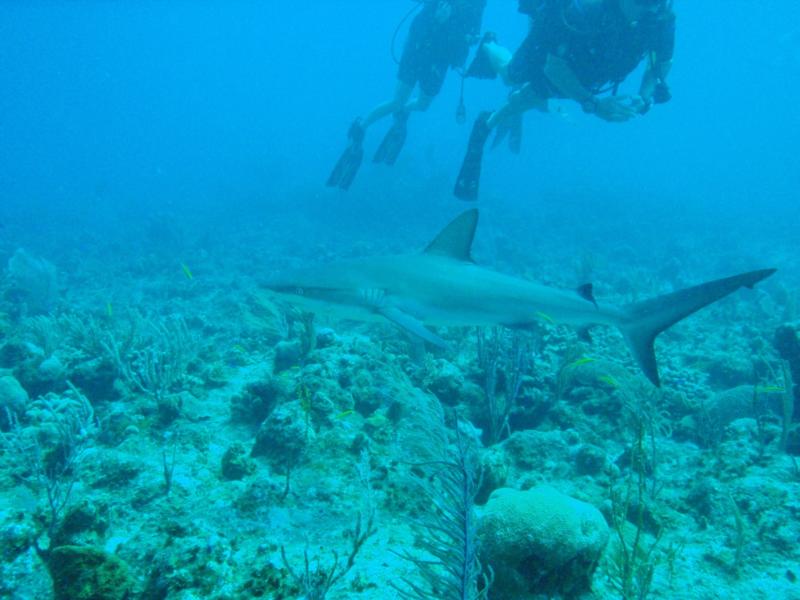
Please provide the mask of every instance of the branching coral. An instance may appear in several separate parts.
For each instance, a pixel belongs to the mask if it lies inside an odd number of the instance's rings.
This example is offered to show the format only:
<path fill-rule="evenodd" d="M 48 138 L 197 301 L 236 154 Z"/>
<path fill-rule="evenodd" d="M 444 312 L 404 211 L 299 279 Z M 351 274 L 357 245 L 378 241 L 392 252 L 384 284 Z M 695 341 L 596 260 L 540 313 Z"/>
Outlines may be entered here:
<path fill-rule="evenodd" d="M 296 585 L 303 591 L 305 600 L 323 600 L 333 586 L 347 574 L 354 565 L 357 556 L 364 544 L 376 531 L 374 524 L 374 513 L 370 513 L 364 526 L 361 515 L 359 512 L 351 536 L 352 544 L 346 560 L 343 564 L 336 550 L 332 550 L 332 560 L 324 566 L 317 557 L 316 561 L 309 558 L 308 547 L 304 551 L 304 561 L 302 571 L 292 567 L 286 555 L 285 548 L 281 545 L 281 557 L 284 565 Z"/>
<path fill-rule="evenodd" d="M 160 401 L 185 379 L 189 365 L 196 355 L 197 346 L 183 319 L 179 316 L 162 319 L 147 319 L 134 314 L 127 335 L 119 336 L 114 332 L 110 332 L 102 344 L 123 380 L 134 389 L 153 397 Z"/>
<path fill-rule="evenodd" d="M 41 556 L 46 557 L 49 550 L 39 546 L 39 538 L 46 533 L 52 546 L 64 511 L 69 502 L 74 485 L 78 479 L 82 461 L 97 430 L 97 425 L 92 406 L 84 395 L 70 384 L 70 392 L 61 397 L 49 396 L 38 399 L 29 405 L 22 422 L 12 415 L 8 416 L 13 425 L 8 433 L 0 433 L 0 440 L 6 459 L 17 465 L 16 476 L 37 494 L 45 494 L 46 508 L 40 519 L 41 525 L 33 544 Z"/>

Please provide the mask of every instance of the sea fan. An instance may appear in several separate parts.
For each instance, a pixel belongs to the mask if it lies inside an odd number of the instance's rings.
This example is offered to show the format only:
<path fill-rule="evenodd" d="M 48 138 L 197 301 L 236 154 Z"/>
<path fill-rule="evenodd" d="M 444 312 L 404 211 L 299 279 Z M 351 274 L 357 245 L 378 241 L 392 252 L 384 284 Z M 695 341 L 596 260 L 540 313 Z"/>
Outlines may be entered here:
<path fill-rule="evenodd" d="M 492 578 L 491 571 L 483 573 L 479 559 L 474 501 L 479 485 L 476 441 L 463 432 L 457 423 L 454 444 L 447 444 L 447 433 L 440 403 L 433 398 L 431 404 L 418 414 L 421 427 L 415 427 L 416 434 L 406 447 L 412 449 L 422 461 L 412 463 L 413 470 L 422 475 L 413 479 L 430 510 L 414 524 L 421 547 L 428 556 L 420 556 L 405 549 L 397 555 L 414 564 L 418 570 L 419 582 L 404 577 L 399 584 L 393 585 L 401 597 L 408 600 L 432 599 L 447 600 L 482 600 L 487 598 Z"/>

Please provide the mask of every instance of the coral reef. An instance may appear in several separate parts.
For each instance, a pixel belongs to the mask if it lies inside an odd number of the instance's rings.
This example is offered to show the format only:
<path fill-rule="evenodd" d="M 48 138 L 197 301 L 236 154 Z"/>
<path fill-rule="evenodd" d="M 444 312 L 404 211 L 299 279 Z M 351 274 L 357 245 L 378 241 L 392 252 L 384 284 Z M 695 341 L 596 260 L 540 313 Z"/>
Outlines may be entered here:
<path fill-rule="evenodd" d="M 707 310 L 666 334 L 657 347 L 663 384 L 658 390 L 640 376 L 618 334 L 601 328 L 591 330 L 591 341 L 543 317 L 530 330 L 436 328 L 449 347 L 424 349 L 387 324 L 356 325 L 320 314 L 313 317 L 267 299 L 256 283 L 261 275 L 292 264 L 291 251 L 308 263 L 346 251 L 244 228 L 222 249 L 159 217 L 120 249 L 99 244 L 84 252 L 42 242 L 17 255 L 20 240 L 6 245 L 4 256 L 16 258 L 0 280 L 0 594 L 10 598 L 272 599 L 389 600 L 393 598 L 631 598 L 792 597 L 797 594 L 798 430 L 790 386 L 796 381 L 797 322 L 784 319 L 791 295 L 767 286 Z M 566 287 L 575 286 L 566 264 L 597 277 L 597 295 L 620 304 L 670 289 L 668 283 L 649 274 L 662 261 L 671 280 L 703 280 L 723 269 L 680 260 L 642 259 L 622 244 L 574 263 L 582 248 L 553 238 L 552 250 L 506 244 L 496 263 L 509 271 Z M 394 251 L 389 238 L 372 240 L 357 252 Z M 52 266 L 37 255 L 59 258 Z"/>
<path fill-rule="evenodd" d="M 563 494 L 548 486 L 538 486 L 525 491 L 502 488 L 493 493 L 482 512 L 479 528 L 479 534 L 484 560 L 494 568 L 496 576 L 491 596 L 500 599 L 514 599 L 557 594 L 567 598 L 576 598 L 590 589 L 592 577 L 609 538 L 609 529 L 603 516 L 597 508 Z"/>

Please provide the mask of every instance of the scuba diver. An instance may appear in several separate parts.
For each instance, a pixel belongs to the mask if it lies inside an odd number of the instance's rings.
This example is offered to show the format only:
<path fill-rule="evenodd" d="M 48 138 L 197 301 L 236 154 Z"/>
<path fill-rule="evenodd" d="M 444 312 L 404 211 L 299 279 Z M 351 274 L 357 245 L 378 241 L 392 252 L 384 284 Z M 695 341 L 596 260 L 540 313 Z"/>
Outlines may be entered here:
<path fill-rule="evenodd" d="M 399 64 L 396 87 L 393 98 L 378 105 L 363 118 L 356 118 L 348 130 L 349 143 L 327 180 L 327 186 L 347 190 L 353 181 L 362 162 L 364 133 L 375 122 L 392 114 L 395 120 L 374 155 L 373 162 L 390 165 L 394 164 L 405 142 L 408 118 L 411 112 L 427 110 L 434 98 L 440 91 L 448 69 L 461 67 L 465 62 L 470 46 L 479 40 L 481 23 L 486 0 L 418 0 L 421 9 L 412 21 Z M 412 92 L 418 85 L 419 91 L 415 98 L 411 99 Z"/>
<path fill-rule="evenodd" d="M 514 54 L 497 44 L 492 33 L 484 36 L 475 59 L 467 71 L 468 76 L 494 78 L 498 75 L 513 89 L 506 104 L 494 112 L 483 112 L 476 118 L 454 192 L 462 200 L 477 200 L 482 158 L 486 141 L 493 128 L 497 131 L 495 141 L 510 133 L 509 144 L 513 150 L 519 146 L 522 113 L 533 108 L 547 112 L 549 98 L 573 99 L 587 113 L 610 122 L 623 122 L 644 114 L 654 105 L 666 102 L 672 97 L 665 80 L 671 66 L 674 47 L 675 21 L 671 0 L 519 0 L 519 12 L 529 15 L 531 23 L 529 33 Z M 616 95 L 618 86 L 644 59 L 648 62 L 637 96 Z"/>

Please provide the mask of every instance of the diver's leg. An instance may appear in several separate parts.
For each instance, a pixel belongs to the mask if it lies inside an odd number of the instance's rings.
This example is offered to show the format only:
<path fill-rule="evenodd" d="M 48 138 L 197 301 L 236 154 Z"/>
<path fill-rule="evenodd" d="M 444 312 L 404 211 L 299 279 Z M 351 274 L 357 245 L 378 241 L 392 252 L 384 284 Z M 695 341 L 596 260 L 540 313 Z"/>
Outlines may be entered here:
<path fill-rule="evenodd" d="M 487 123 L 491 129 L 509 118 L 521 114 L 529 110 L 535 109 L 544 112 L 548 111 L 548 99 L 535 92 L 530 84 L 525 84 L 519 89 L 510 94 L 509 99 L 505 105 L 493 113 L 489 118 Z"/>
<path fill-rule="evenodd" d="M 439 92 L 445 78 L 448 67 L 426 58 L 426 62 L 418 62 L 416 70 L 419 88 L 419 94 L 412 100 L 408 100 L 411 89 L 406 90 L 409 94 L 405 94 L 405 103 L 394 112 L 394 123 L 387 133 L 376 151 L 373 161 L 393 165 L 396 161 L 405 143 L 407 135 L 407 123 L 409 115 L 414 111 L 423 112 L 427 110 L 435 97 Z"/>
<path fill-rule="evenodd" d="M 405 143 L 407 135 L 407 122 L 410 115 L 413 111 L 424 112 L 429 108 L 434 98 L 434 97 L 420 91 L 418 96 L 406 103 L 404 107 L 394 113 L 394 122 L 377 149 L 372 161 L 377 163 L 381 162 L 391 166 L 395 163 Z"/>
<path fill-rule="evenodd" d="M 546 112 L 548 108 L 547 99 L 534 92 L 531 84 L 526 84 L 521 88 L 511 93 L 507 104 L 495 113 L 489 120 L 490 126 L 497 130 L 492 144 L 492 148 L 498 147 L 506 138 L 508 141 L 508 146 L 512 153 L 519 154 L 521 150 L 523 122 L 522 117 L 527 110 L 534 109 Z"/>
<path fill-rule="evenodd" d="M 378 163 L 384 163 L 390 166 L 395 163 L 405 143 L 407 135 L 407 121 L 410 113 L 407 110 L 403 109 L 394 113 L 393 118 L 393 123 L 385 135 L 378 147 L 373 157 L 373 162 Z"/>
<path fill-rule="evenodd" d="M 421 91 L 416 97 L 405 105 L 405 112 L 411 112 L 416 111 L 421 112 L 426 112 L 434 100 L 434 96 L 431 96 Z"/>
<path fill-rule="evenodd" d="M 393 98 L 377 106 L 361 120 L 361 125 L 365 130 L 375 122 L 389 115 L 399 111 L 407 104 L 413 90 L 413 85 L 398 79 Z"/>
<path fill-rule="evenodd" d="M 493 113 L 485 112 L 480 114 L 474 123 L 467 149 L 454 189 L 454 194 L 459 198 L 465 200 L 477 200 L 479 188 L 483 152 L 486 141 L 492 129 L 504 121 L 517 115 L 521 115 L 527 110 L 544 106 L 546 111 L 547 100 L 535 93 L 530 85 L 526 85 L 511 95 L 508 102 L 498 110 Z"/>
<path fill-rule="evenodd" d="M 427 57 L 426 63 L 418 69 L 418 82 L 419 90 L 417 96 L 412 100 L 406 104 L 404 110 L 407 112 L 423 112 L 427 111 L 436 96 L 440 93 L 448 71 L 449 67 L 447 63 L 441 63 L 439 59 L 435 57 Z"/>
<path fill-rule="evenodd" d="M 488 123 L 492 113 L 486 111 L 479 114 L 474 123 L 469 140 L 466 153 L 454 188 L 454 195 L 459 199 L 471 201 L 477 200 L 479 185 L 483 152 L 485 144 L 491 130 Z"/>
<path fill-rule="evenodd" d="M 407 122 L 410 115 L 413 111 L 424 112 L 429 108 L 434 98 L 421 90 L 415 99 L 409 101 L 400 109 L 394 112 L 394 122 L 377 149 L 372 161 L 377 163 L 381 162 L 391 166 L 395 163 L 405 143 L 407 135 Z"/>
<path fill-rule="evenodd" d="M 367 128 L 376 121 L 388 115 L 401 110 L 406 105 L 414 86 L 398 80 L 393 98 L 377 106 L 364 118 L 356 118 L 348 130 L 348 144 L 328 178 L 326 185 L 330 187 L 337 187 L 346 190 L 350 187 L 360 167 L 363 157 L 363 141 Z"/>
<path fill-rule="evenodd" d="M 349 142 L 330 174 L 326 182 L 327 187 L 338 187 L 344 190 L 349 189 L 361 165 L 363 156 L 363 147 L 364 129 L 361 124 L 360 119 L 356 119 L 351 125 L 348 131 L 348 136 Z"/>

